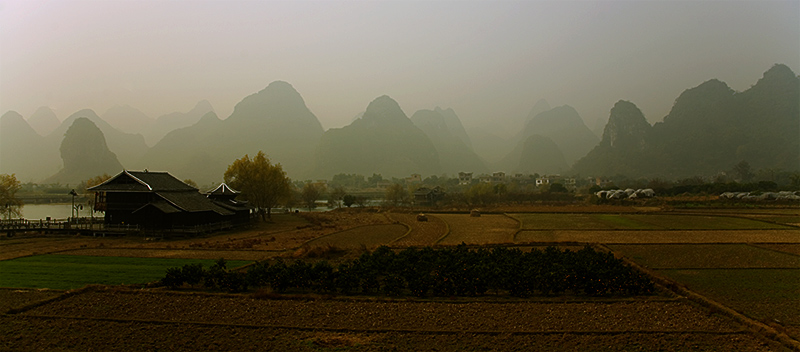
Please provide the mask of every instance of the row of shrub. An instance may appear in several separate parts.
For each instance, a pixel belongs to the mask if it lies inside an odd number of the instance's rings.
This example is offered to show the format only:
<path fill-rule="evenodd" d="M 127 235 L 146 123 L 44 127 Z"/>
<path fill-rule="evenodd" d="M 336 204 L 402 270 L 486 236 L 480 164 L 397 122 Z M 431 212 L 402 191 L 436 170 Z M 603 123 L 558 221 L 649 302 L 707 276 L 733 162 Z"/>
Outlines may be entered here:
<path fill-rule="evenodd" d="M 223 259 L 207 270 L 198 264 L 169 269 L 162 283 L 173 288 L 186 284 L 236 292 L 244 291 L 250 288 L 269 288 L 275 292 L 310 292 L 324 294 L 382 294 L 391 296 L 412 295 L 419 297 L 434 296 L 444 297 L 463 296 L 480 296 L 488 293 L 503 294 L 520 297 L 569 293 L 577 295 L 601 296 L 608 295 L 639 295 L 653 293 L 654 286 L 647 276 L 632 268 L 609 253 L 599 252 L 588 246 L 578 251 L 561 251 L 553 247 L 528 252 L 500 247 L 491 249 L 481 248 L 474 250 L 462 245 L 454 248 L 434 249 L 428 247 L 421 249 L 408 248 L 397 253 L 384 245 L 373 252 L 365 252 L 357 259 L 345 261 L 335 266 L 326 261 L 308 262 L 300 259 L 289 263 L 279 258 L 271 264 L 267 262 L 257 262 L 245 272 L 227 270 Z"/>

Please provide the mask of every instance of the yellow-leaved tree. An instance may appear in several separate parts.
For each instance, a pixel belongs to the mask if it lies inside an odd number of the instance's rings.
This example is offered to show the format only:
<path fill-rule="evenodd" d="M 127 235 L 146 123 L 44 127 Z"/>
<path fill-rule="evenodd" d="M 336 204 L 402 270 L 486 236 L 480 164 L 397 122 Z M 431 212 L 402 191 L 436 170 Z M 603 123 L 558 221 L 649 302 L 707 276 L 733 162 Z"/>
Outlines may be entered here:
<path fill-rule="evenodd" d="M 20 216 L 21 214 L 22 201 L 16 197 L 16 193 L 21 187 L 21 183 L 16 179 L 15 174 L 0 174 L 0 213 L 2 217 L 7 219 Z"/>
<path fill-rule="evenodd" d="M 231 187 L 241 192 L 243 197 L 261 214 L 262 220 L 271 219 L 271 209 L 277 206 L 290 195 L 291 187 L 290 181 L 279 162 L 273 165 L 263 152 L 259 151 L 257 155 L 252 159 L 247 155 L 240 159 L 234 161 L 228 168 L 224 174 L 224 181 Z"/>

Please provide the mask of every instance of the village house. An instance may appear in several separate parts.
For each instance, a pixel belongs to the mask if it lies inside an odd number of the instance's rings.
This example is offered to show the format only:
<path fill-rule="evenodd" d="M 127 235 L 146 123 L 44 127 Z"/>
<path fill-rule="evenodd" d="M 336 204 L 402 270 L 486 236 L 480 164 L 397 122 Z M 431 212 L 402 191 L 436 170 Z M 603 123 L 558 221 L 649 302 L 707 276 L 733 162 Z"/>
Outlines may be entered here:
<path fill-rule="evenodd" d="M 568 188 L 576 188 L 576 179 L 568 177 L 563 177 L 559 175 L 546 175 L 535 179 L 536 185 L 537 186 L 547 185 L 555 183 L 559 183 Z"/>
<path fill-rule="evenodd" d="M 491 177 L 491 182 L 494 183 L 505 183 L 506 181 L 506 176 L 504 172 L 494 172 Z"/>
<path fill-rule="evenodd" d="M 420 183 L 422 182 L 422 178 L 420 174 L 415 174 L 417 173 L 413 174 L 409 177 L 405 178 L 406 183 L 412 183 L 410 184 L 416 183 Z"/>
<path fill-rule="evenodd" d="M 445 193 L 439 186 L 432 188 L 422 187 L 417 189 L 414 193 L 414 203 L 420 205 L 431 205 L 440 200 L 444 197 Z"/>
<path fill-rule="evenodd" d="M 250 209 L 246 204 L 236 202 L 234 198 L 239 193 L 222 184 L 204 196 L 197 189 L 183 182 L 166 172 L 134 171 L 125 170 L 101 184 L 87 189 L 95 193 L 94 210 L 105 212 L 104 223 L 111 226 L 132 225 L 151 230 L 225 223 L 231 226 L 249 221 Z"/>
<path fill-rule="evenodd" d="M 468 185 L 472 183 L 472 177 L 473 173 L 469 172 L 459 172 L 458 175 L 459 181 L 459 185 Z"/>

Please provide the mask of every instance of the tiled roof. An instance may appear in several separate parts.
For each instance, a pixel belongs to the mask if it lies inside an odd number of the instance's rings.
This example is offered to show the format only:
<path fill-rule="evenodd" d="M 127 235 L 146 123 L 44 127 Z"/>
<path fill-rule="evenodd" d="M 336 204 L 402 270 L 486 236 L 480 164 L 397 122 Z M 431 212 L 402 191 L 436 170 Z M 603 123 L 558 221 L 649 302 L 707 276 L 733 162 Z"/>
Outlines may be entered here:
<path fill-rule="evenodd" d="M 221 183 L 220 185 L 213 190 L 208 192 L 207 193 L 211 195 L 233 195 L 238 194 L 241 192 L 232 189 L 225 183 Z"/>
<path fill-rule="evenodd" d="M 221 215 L 231 215 L 235 213 L 216 204 L 206 197 L 197 192 L 158 192 L 157 195 L 168 202 L 172 205 L 184 211 L 191 212 L 213 211 Z"/>
<path fill-rule="evenodd" d="M 232 200 L 212 200 L 215 204 L 232 211 L 242 211 L 252 209 L 247 203 L 243 203 Z"/>
<path fill-rule="evenodd" d="M 89 188 L 90 191 L 141 191 L 145 192 L 152 191 L 193 191 L 197 189 L 179 180 L 167 172 L 133 171 L 124 170 L 119 174 L 113 177 L 99 185 Z"/>
<path fill-rule="evenodd" d="M 149 207 L 153 207 L 166 214 L 177 213 L 181 212 L 181 210 L 173 206 L 167 202 L 163 200 L 159 200 L 159 201 L 148 203 L 132 212 L 134 214 L 143 210 Z"/>

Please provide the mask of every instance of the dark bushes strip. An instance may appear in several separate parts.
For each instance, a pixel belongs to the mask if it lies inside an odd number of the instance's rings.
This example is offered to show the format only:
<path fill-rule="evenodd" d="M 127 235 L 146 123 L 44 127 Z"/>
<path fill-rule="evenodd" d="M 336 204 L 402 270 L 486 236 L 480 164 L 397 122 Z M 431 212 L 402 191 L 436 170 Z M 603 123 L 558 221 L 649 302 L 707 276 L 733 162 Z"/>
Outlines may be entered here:
<path fill-rule="evenodd" d="M 524 297 L 539 295 L 557 295 L 566 293 L 591 296 L 625 296 L 651 294 L 654 290 L 654 285 L 647 276 L 629 266 L 609 253 L 599 252 L 588 246 L 578 251 L 561 251 L 553 247 L 524 253 L 518 249 L 497 248 L 472 250 L 463 245 L 457 247 L 435 250 L 429 247 L 421 249 L 410 248 L 397 253 L 384 246 L 361 255 L 358 259 L 342 262 L 335 267 L 325 260 L 313 264 L 300 260 L 287 264 L 281 258 L 273 263 L 257 262 L 245 274 L 227 270 L 222 258 L 208 270 L 199 265 L 187 265 L 181 268 L 170 268 L 161 283 L 172 288 L 188 284 L 194 287 L 199 284 L 207 288 L 239 292 L 252 288 L 269 288 L 275 292 L 311 292 L 323 294 L 378 294 L 390 296 L 411 295 L 421 297 L 481 296 L 490 293 Z"/>

